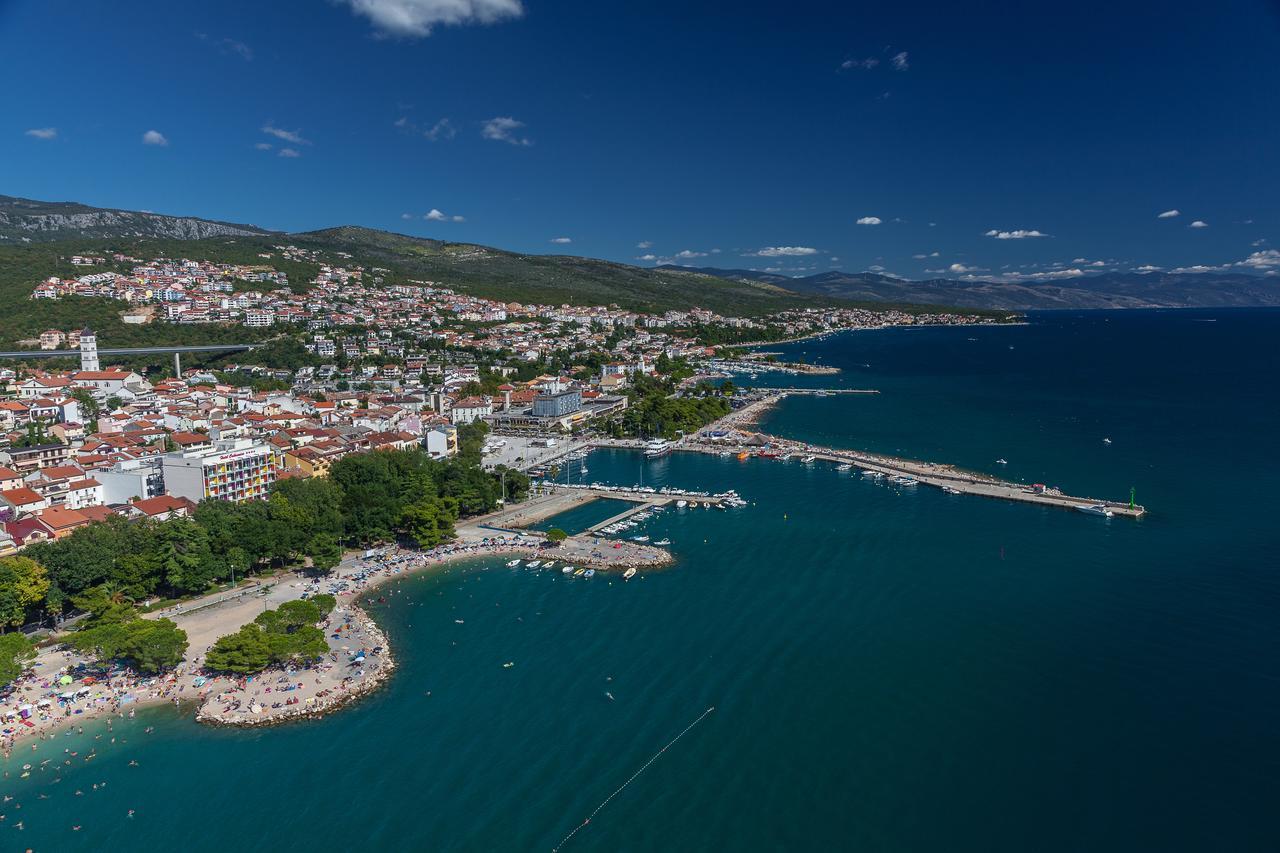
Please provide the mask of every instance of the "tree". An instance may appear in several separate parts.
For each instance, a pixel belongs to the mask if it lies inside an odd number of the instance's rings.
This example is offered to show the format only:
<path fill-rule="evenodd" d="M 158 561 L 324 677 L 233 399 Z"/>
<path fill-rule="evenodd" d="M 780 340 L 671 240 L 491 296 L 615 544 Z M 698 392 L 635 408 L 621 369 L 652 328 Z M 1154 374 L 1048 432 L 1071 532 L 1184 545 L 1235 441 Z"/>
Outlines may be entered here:
<path fill-rule="evenodd" d="M 312 567 L 318 571 L 327 572 L 336 567 L 342 562 L 343 550 L 333 534 L 316 534 L 311 540 L 307 547 L 307 555 L 312 559 Z"/>
<path fill-rule="evenodd" d="M 76 388 L 70 392 L 70 396 L 77 401 L 86 421 L 91 422 L 98 420 L 100 412 L 100 408 L 96 399 L 90 391 L 86 388 Z"/>
<path fill-rule="evenodd" d="M 31 558 L 23 556 L 0 557 L 0 627 L 5 628 L 22 624 L 28 609 L 44 599 L 50 586 L 46 571 L 41 565 Z"/>
<path fill-rule="evenodd" d="M 169 619 L 152 620 L 138 619 L 128 625 L 128 647 L 127 656 L 139 671 L 146 673 L 157 673 L 178 665 L 184 658 L 188 645 L 188 635 Z"/>
<path fill-rule="evenodd" d="M 34 646 L 26 636 L 20 633 L 5 633 L 0 636 L 0 685 L 8 685 L 20 677 L 36 656 Z"/>
<path fill-rule="evenodd" d="M 553 543 L 558 544 L 564 541 L 568 538 L 568 534 L 563 529 L 557 528 L 551 528 L 545 534 L 546 540 Z"/>
<path fill-rule="evenodd" d="M 266 611 L 235 633 L 218 638 L 208 655 L 205 663 L 211 669 L 245 674 L 259 672 L 273 664 L 282 664 L 292 660 L 312 660 L 328 653 L 328 645 L 323 631 L 315 626 L 336 606 L 336 599 L 329 595 L 318 595 L 308 599 L 285 602 L 275 609 Z"/>
<path fill-rule="evenodd" d="M 455 536 L 454 523 L 457 517 L 458 502 L 450 498 L 428 498 L 406 507 L 401 514 L 400 527 L 405 533 L 416 541 L 421 548 L 432 548 Z"/>
<path fill-rule="evenodd" d="M 188 646 L 188 635 L 169 619 L 142 619 L 131 605 L 117 600 L 109 587 L 99 586 L 74 599 L 74 604 L 91 614 L 81 627 L 67 638 L 67 644 L 80 651 L 93 654 L 101 660 L 128 660 L 141 672 L 156 673 L 175 666 L 183 660 Z"/>
<path fill-rule="evenodd" d="M 270 664 L 272 659 L 272 651 L 266 636 L 257 624 L 248 624 L 235 633 L 219 638 L 207 654 L 205 662 L 207 667 L 214 670 L 245 674 L 260 672 Z"/>

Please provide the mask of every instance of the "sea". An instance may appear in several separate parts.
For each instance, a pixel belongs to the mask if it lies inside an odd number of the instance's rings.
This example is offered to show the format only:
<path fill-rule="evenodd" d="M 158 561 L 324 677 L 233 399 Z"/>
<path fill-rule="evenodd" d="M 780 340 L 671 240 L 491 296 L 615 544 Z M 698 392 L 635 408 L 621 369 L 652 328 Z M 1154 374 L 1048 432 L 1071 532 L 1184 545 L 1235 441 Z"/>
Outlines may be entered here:
<path fill-rule="evenodd" d="M 1269 851 L 1280 849 L 1280 532 L 1277 518 L 1280 312 L 1181 310 L 1033 314 L 1023 326 L 860 330 L 766 349 L 842 369 L 832 377 L 759 376 L 741 383 L 878 389 L 878 395 L 790 396 L 762 421 L 763 430 L 812 442 L 939 461 L 1100 498 L 1135 500 L 1149 509 L 1138 521 L 883 484 L 826 464 L 675 453 L 653 461 L 631 451 L 593 451 L 587 481 L 738 491 L 749 504 L 736 510 L 669 509 L 631 532 L 671 540 L 676 565 L 633 578 L 572 579 L 483 559 L 397 580 L 370 604 L 401 664 L 387 688 L 325 719 L 248 732 L 200 727 L 185 708 L 158 707 L 19 749 L 1 766 L 0 850 L 861 851 Z M 579 509 L 561 525 L 581 530 L 616 508 Z"/>

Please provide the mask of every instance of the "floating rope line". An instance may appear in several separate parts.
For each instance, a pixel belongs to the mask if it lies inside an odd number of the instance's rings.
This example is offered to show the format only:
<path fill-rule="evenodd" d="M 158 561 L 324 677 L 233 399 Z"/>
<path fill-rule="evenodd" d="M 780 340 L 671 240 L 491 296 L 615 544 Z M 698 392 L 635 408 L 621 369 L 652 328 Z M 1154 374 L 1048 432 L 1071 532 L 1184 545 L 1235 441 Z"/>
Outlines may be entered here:
<path fill-rule="evenodd" d="M 656 753 L 628 779 L 593 810 L 583 822 L 577 826 L 557 845 L 553 848 L 552 853 L 557 853 L 602 810 L 619 794 L 679 740 L 708 716 L 715 710 L 715 706 L 710 706 L 703 713 Z"/>

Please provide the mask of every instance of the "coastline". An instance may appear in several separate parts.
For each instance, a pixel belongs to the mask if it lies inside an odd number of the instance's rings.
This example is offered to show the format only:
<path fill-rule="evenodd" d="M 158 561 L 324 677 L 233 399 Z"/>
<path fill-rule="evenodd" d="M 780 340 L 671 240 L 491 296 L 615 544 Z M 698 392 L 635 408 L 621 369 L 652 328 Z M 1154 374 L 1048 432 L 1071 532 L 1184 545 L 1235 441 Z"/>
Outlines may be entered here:
<path fill-rule="evenodd" d="M 298 575 L 284 575 L 274 585 L 290 600 L 340 584 L 336 605 L 324 623 L 330 652 L 311 666 L 270 668 L 252 676 L 209 675 L 202 671 L 205 649 L 192 644 L 183 663 L 164 675 L 144 677 L 119 669 L 85 687 L 78 683 L 59 688 L 57 681 L 62 672 L 95 665 L 91 659 L 56 645 L 37 656 L 35 671 L 18 680 L 2 708 L 6 719 L 0 745 L 5 757 L 34 738 L 49 739 L 67 727 L 132 714 L 134 710 L 169 703 L 176 705 L 196 704 L 195 722 L 220 727 L 254 728 L 322 718 L 383 687 L 396 671 L 395 655 L 384 631 L 361 605 L 365 598 L 390 581 L 475 558 L 546 554 L 537 538 L 530 541 L 499 539 L 459 542 L 427 551 L 397 549 L 372 561 L 352 551 L 332 574 L 308 580 Z M 639 564 L 653 569 L 673 562 L 668 552 L 650 547 L 648 560 L 634 560 L 635 549 L 627 550 L 626 559 L 593 558 L 590 553 L 573 555 L 572 562 L 612 573 Z M 216 617 L 225 604 L 228 612 L 266 607 L 266 603 L 236 598 L 176 615 L 178 620 Z M 214 620 L 229 623 L 218 634 L 233 632 L 253 619 Z M 353 651 L 363 650 L 359 668 L 347 675 Z M 49 696 L 74 693 L 76 697 L 60 708 Z M 24 707 L 31 713 L 24 723 L 20 713 Z"/>

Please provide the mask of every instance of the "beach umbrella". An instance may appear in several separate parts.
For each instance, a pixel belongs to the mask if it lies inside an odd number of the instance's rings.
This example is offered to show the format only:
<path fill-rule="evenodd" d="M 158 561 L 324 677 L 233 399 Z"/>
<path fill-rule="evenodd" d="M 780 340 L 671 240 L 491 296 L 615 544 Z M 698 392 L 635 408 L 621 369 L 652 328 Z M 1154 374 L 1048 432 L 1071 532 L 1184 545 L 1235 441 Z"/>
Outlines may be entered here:
<path fill-rule="evenodd" d="M 69 675 L 64 675 L 59 679 L 59 683 L 64 685 L 71 684 L 74 679 Z"/>

